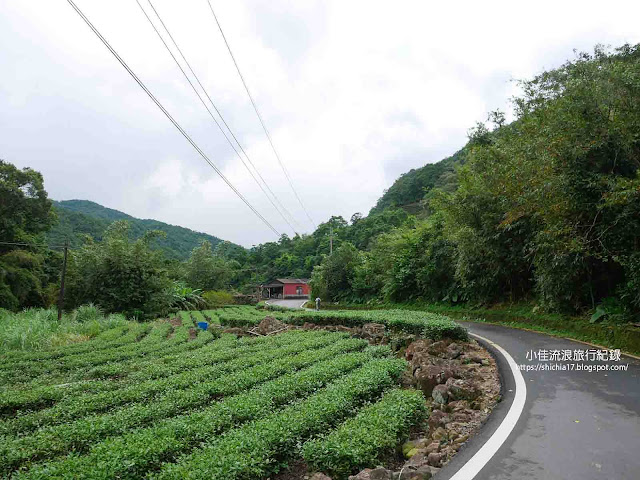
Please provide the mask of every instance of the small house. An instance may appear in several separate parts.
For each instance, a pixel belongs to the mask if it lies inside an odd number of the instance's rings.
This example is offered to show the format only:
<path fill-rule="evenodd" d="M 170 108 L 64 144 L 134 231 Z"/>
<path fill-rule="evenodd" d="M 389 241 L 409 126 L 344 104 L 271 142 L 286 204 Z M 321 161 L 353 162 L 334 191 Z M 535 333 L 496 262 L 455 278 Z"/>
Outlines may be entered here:
<path fill-rule="evenodd" d="M 268 284 L 260 285 L 262 298 L 294 298 L 309 298 L 310 292 L 310 288 L 308 283 L 308 279 L 292 278 L 281 278 L 270 281 Z"/>

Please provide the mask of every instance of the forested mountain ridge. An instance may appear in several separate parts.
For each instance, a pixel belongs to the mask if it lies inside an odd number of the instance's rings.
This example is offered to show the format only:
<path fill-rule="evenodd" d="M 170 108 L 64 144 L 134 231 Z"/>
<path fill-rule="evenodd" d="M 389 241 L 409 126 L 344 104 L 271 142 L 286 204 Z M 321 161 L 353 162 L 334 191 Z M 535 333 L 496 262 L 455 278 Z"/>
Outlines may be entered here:
<path fill-rule="evenodd" d="M 183 227 L 172 225 L 152 219 L 139 219 L 117 210 L 111 209 L 94 202 L 86 200 L 53 201 L 58 221 L 47 233 L 47 242 L 51 245 L 60 245 L 68 238 L 71 246 L 76 247 L 81 245 L 83 236 L 88 234 L 97 240 L 101 239 L 107 227 L 116 220 L 127 220 L 130 224 L 130 236 L 134 239 L 142 237 L 147 231 L 160 230 L 166 233 L 166 238 L 158 238 L 154 240 L 154 245 L 165 252 L 169 258 L 184 260 L 188 258 L 192 250 L 204 240 L 209 241 L 214 248 L 223 241 L 220 238 Z"/>
<path fill-rule="evenodd" d="M 468 147 L 466 146 L 451 156 L 434 163 L 427 164 L 422 167 L 408 171 L 395 180 L 391 187 L 384 192 L 369 213 L 378 213 L 389 207 L 401 207 L 406 208 L 422 201 L 427 193 L 433 189 L 437 188 L 448 191 L 455 190 L 457 183 L 455 170 L 456 166 L 463 165 L 467 154 Z M 415 213 L 415 209 L 410 209 L 410 213 Z"/>

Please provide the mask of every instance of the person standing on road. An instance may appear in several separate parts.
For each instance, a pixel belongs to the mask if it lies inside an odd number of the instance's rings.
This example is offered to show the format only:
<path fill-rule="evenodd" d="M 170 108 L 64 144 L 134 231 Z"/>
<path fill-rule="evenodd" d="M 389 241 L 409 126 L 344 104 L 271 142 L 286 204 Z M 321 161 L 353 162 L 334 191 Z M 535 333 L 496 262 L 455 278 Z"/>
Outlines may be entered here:
<path fill-rule="evenodd" d="M 321 300 L 319 297 L 315 299 L 315 309 L 317 312 L 320 308 L 320 304 Z"/>

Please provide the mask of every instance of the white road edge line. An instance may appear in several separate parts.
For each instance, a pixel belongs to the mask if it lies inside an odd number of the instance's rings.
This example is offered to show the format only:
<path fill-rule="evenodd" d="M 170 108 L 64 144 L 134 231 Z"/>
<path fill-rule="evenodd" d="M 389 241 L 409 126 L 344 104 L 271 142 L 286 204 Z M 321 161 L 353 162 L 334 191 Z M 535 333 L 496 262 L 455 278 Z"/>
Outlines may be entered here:
<path fill-rule="evenodd" d="M 449 480 L 472 480 L 482 469 L 495 454 L 508 437 L 517 423 L 525 406 L 527 387 L 523 377 L 516 363 L 507 351 L 497 344 L 486 338 L 476 334 L 470 333 L 474 337 L 478 338 L 486 342 L 495 348 L 504 356 L 508 363 L 512 372 L 515 382 L 515 397 L 511 406 L 507 414 L 500 425 L 493 434 L 465 465 L 456 472 Z"/>

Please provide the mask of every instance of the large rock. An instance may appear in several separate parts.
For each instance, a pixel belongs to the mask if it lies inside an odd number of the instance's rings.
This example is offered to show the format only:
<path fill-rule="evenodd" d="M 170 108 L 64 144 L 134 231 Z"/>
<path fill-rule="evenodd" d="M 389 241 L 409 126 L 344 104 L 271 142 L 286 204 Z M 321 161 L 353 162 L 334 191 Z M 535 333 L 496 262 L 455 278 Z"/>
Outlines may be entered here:
<path fill-rule="evenodd" d="M 356 332 L 356 330 L 352 328 L 340 325 L 336 326 L 335 327 L 335 331 L 348 333 L 351 334 L 355 334 Z"/>
<path fill-rule="evenodd" d="M 432 437 L 434 440 L 439 442 L 448 438 L 448 435 L 446 430 L 442 427 L 439 427 L 433 432 Z"/>
<path fill-rule="evenodd" d="M 408 453 L 417 448 L 416 446 L 416 442 L 414 441 L 407 441 L 402 445 L 401 449 L 403 454 L 406 458 L 410 458 L 408 454 Z"/>
<path fill-rule="evenodd" d="M 418 468 L 406 468 L 403 470 L 394 473 L 394 480 L 430 480 L 433 474 L 432 467 L 425 465 Z"/>
<path fill-rule="evenodd" d="M 419 339 L 408 346 L 405 352 L 405 357 L 408 361 L 412 361 L 414 355 L 418 352 L 426 351 L 426 350 L 431 343 L 429 339 Z"/>
<path fill-rule="evenodd" d="M 420 451 L 409 459 L 409 461 L 404 464 L 404 468 L 410 470 L 415 470 L 420 467 L 427 465 L 427 455 L 424 451 Z"/>
<path fill-rule="evenodd" d="M 447 346 L 445 357 L 451 359 L 455 359 L 461 356 L 463 351 L 461 346 L 456 343 L 451 343 L 451 344 Z"/>
<path fill-rule="evenodd" d="M 393 480 L 393 472 L 381 467 L 373 469 L 368 468 L 363 470 L 356 475 L 350 476 L 347 478 L 350 480 Z"/>
<path fill-rule="evenodd" d="M 443 364 L 436 365 L 430 364 L 420 366 L 415 370 L 414 375 L 418 387 L 423 391 L 425 395 L 429 396 L 436 385 L 445 383 L 449 378 L 461 378 L 460 370 L 454 365 Z M 422 354 L 417 354 L 414 358 L 414 360 L 418 358 Z"/>
<path fill-rule="evenodd" d="M 434 388 L 437 385 L 445 382 L 443 367 L 435 365 L 426 365 L 416 370 L 414 374 L 418 388 L 420 388 L 426 396 L 430 396 Z"/>
<path fill-rule="evenodd" d="M 480 396 L 482 392 L 478 386 L 474 381 L 470 380 L 451 378 L 447 380 L 446 385 L 448 389 L 450 397 L 454 400 L 467 400 L 469 401 L 474 400 Z"/>
<path fill-rule="evenodd" d="M 447 345 L 446 341 L 442 340 L 434 343 L 430 345 L 427 349 L 428 353 L 434 356 L 441 357 L 445 357 L 447 353 L 447 349 L 448 345 Z"/>
<path fill-rule="evenodd" d="M 427 458 L 429 465 L 437 467 L 440 467 L 442 463 L 443 455 L 442 453 L 436 452 L 431 452 L 433 453 L 429 453 Z"/>
<path fill-rule="evenodd" d="M 466 423 L 470 421 L 472 416 L 468 413 L 462 412 L 453 412 L 452 417 L 453 421 L 461 423 Z"/>
<path fill-rule="evenodd" d="M 384 338 L 385 334 L 385 325 L 377 323 L 367 323 L 362 326 L 361 333 L 362 337 L 372 342 L 380 342 Z"/>
<path fill-rule="evenodd" d="M 410 480 L 430 480 L 435 473 L 439 470 L 435 468 L 428 465 L 426 465 L 417 469 L 414 473 Z"/>
<path fill-rule="evenodd" d="M 452 401 L 449 403 L 449 407 L 452 412 L 457 412 L 464 411 L 469 408 L 469 402 L 465 400 L 455 400 L 457 401 Z"/>
<path fill-rule="evenodd" d="M 286 330 L 288 327 L 288 325 L 278 320 L 273 317 L 267 316 L 260 323 L 257 328 L 258 333 L 263 335 L 267 335 L 276 332 Z"/>
<path fill-rule="evenodd" d="M 446 404 L 449 397 L 448 390 L 446 385 L 438 385 L 433 388 L 432 393 L 432 397 L 435 403 L 440 404 Z"/>
<path fill-rule="evenodd" d="M 315 473 L 315 474 L 311 476 L 309 480 L 332 480 L 331 477 L 328 476 L 322 473 Z"/>
<path fill-rule="evenodd" d="M 438 427 L 446 425 L 450 420 L 449 415 L 442 411 L 438 409 L 434 409 L 429 416 L 428 423 L 429 427 L 433 430 Z"/>
<path fill-rule="evenodd" d="M 440 443 L 438 442 L 433 442 L 426 446 L 425 452 L 427 455 L 434 452 L 439 452 L 440 448 Z"/>

